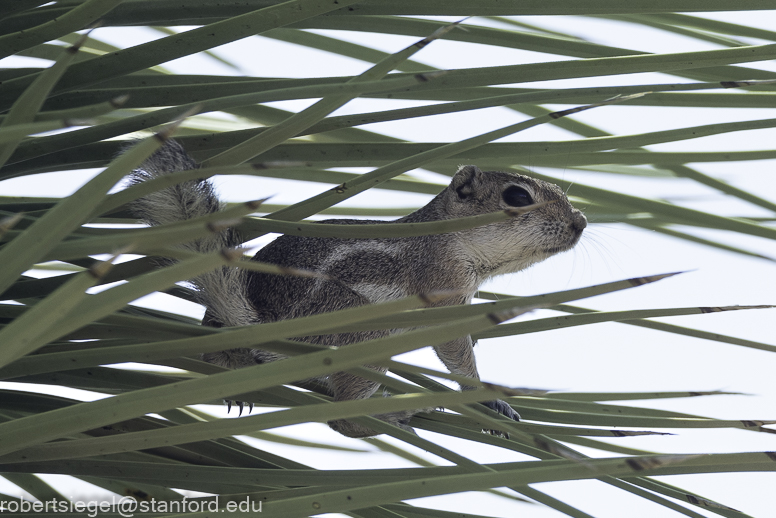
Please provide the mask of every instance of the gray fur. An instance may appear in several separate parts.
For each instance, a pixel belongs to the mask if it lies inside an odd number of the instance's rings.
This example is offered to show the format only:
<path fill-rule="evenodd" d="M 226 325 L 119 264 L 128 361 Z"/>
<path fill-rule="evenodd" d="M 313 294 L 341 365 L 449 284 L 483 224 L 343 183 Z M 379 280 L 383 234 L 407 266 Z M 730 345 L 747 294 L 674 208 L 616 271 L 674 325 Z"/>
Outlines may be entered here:
<path fill-rule="evenodd" d="M 449 219 L 498 211 L 533 202 L 553 201 L 543 207 L 499 223 L 443 235 L 385 239 L 346 239 L 282 236 L 256 253 L 254 260 L 325 273 L 329 278 L 283 276 L 227 269 L 194 279 L 202 303 L 207 309 L 204 325 L 229 326 L 276 321 L 399 298 L 407 295 L 452 290 L 463 293 L 436 303 L 441 306 L 469 303 L 481 283 L 494 276 L 518 271 L 576 245 L 587 222 L 581 212 L 573 208 L 559 187 L 539 180 L 507 172 L 483 172 L 474 166 L 462 166 L 445 189 L 421 209 L 396 221 L 415 222 Z M 221 204 L 208 181 L 188 182 L 140 200 L 131 207 L 139 217 L 150 224 L 169 223 L 221 210 Z M 177 143 L 169 143 L 131 176 L 134 183 L 164 173 L 196 166 Z M 434 347 L 439 357 L 451 372 L 479 379 L 470 336 Z M 368 398 L 376 392 L 379 384 L 347 373 L 336 373 L 327 378 L 335 401 Z M 206 361 L 233 368 L 276 360 L 280 356 L 264 351 L 231 350 L 203 356 Z M 306 337 L 305 342 L 339 346 L 389 335 L 389 330 Z M 204 252 L 239 244 L 239 236 L 229 230 L 211 239 L 190 244 L 190 248 Z M 367 437 L 378 432 L 347 420 L 329 422 L 332 428 L 350 437 Z M 405 428 L 412 411 L 376 417 Z M 516 420 L 520 417 L 503 401 L 487 402 L 488 406 Z M 362 220 L 329 220 L 338 224 L 377 224 L 383 222 Z"/>

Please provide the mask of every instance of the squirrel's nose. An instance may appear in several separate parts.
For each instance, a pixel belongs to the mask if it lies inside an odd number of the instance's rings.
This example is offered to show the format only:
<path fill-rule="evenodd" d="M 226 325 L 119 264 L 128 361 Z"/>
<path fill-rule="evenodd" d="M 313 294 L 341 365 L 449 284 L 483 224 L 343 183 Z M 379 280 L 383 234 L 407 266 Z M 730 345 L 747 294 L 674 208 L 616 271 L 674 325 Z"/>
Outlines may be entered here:
<path fill-rule="evenodd" d="M 579 232 L 586 228 L 587 224 L 587 220 L 583 213 L 576 209 L 572 217 L 572 225 L 574 229 Z"/>

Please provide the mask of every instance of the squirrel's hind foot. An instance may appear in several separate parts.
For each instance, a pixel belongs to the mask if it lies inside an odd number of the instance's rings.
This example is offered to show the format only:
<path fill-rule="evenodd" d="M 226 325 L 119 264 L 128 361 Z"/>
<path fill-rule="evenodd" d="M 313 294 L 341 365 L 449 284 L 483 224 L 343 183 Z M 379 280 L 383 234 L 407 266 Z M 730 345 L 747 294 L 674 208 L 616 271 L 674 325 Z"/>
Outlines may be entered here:
<path fill-rule="evenodd" d="M 494 400 L 482 403 L 487 407 L 515 421 L 520 421 L 521 419 L 520 415 L 507 403 L 501 400 Z"/>
<path fill-rule="evenodd" d="M 482 403 L 487 407 L 515 421 L 520 421 L 521 419 L 520 415 L 507 403 L 501 400 L 495 400 Z M 509 434 L 505 432 L 497 430 L 483 430 L 483 432 L 509 439 Z"/>

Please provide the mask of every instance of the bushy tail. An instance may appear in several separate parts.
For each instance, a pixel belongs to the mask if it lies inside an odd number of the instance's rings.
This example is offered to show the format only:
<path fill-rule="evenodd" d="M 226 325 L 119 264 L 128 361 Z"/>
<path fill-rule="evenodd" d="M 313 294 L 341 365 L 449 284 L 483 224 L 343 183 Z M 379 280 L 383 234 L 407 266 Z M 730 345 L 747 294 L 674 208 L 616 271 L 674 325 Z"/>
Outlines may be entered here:
<path fill-rule="evenodd" d="M 208 215 L 223 210 L 224 204 L 219 200 L 211 183 L 206 180 L 193 180 L 178 184 L 150 194 L 133 202 L 129 207 L 133 214 L 150 226 L 164 225 Z M 133 171 L 129 178 L 130 185 L 134 185 L 178 171 L 196 169 L 200 166 L 188 155 L 180 144 L 173 140 L 168 140 L 165 145 L 148 158 L 139 168 Z M 212 252 L 239 245 L 239 238 L 232 230 L 212 234 L 206 238 L 184 245 L 185 248 L 202 253 Z"/>
<path fill-rule="evenodd" d="M 222 210 L 224 205 L 218 198 L 212 184 L 206 180 L 194 180 L 180 183 L 153 193 L 135 201 L 130 206 L 130 210 L 137 218 L 151 226 L 164 225 L 207 215 Z M 225 268 L 217 269 L 190 280 L 197 290 L 198 302 L 207 308 L 203 324 L 219 327 L 255 324 L 255 312 L 245 294 L 246 284 L 245 272 L 238 268 Z M 198 164 L 187 154 L 181 145 L 174 140 L 170 140 L 130 175 L 129 180 L 132 185 L 175 172 L 198 168 Z M 238 246 L 242 243 L 239 235 L 232 229 L 227 229 L 181 246 L 187 249 L 202 253 L 210 253 Z M 239 365 L 226 365 L 234 368 Z"/>

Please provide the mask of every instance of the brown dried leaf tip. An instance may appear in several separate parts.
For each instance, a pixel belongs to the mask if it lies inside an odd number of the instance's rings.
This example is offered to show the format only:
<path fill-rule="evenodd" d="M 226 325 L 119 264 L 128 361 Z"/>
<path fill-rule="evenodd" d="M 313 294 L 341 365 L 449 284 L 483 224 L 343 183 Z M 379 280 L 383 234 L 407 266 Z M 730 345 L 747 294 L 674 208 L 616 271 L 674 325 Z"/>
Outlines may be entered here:
<path fill-rule="evenodd" d="M 720 85 L 725 88 L 737 88 L 746 86 L 761 85 L 772 84 L 776 83 L 776 79 L 771 79 L 769 80 L 762 80 L 728 81 L 724 81 L 720 82 Z"/>
<path fill-rule="evenodd" d="M 694 454 L 690 455 L 664 455 L 657 457 L 634 457 L 626 460 L 626 464 L 631 467 L 635 471 L 639 471 L 653 469 L 688 460 L 694 458 L 702 456 L 703 455 Z"/>
<path fill-rule="evenodd" d="M 550 390 L 517 387 L 510 387 L 481 381 L 482 386 L 490 390 L 497 391 L 507 396 L 539 397 L 547 394 Z"/>
<path fill-rule="evenodd" d="M 642 92 L 629 95 L 618 95 L 600 102 L 582 106 L 575 107 L 570 109 L 554 112 L 547 115 L 551 118 L 556 119 L 598 107 L 613 104 L 619 103 L 645 96 L 652 92 Z"/>
<path fill-rule="evenodd" d="M 542 307 L 544 306 L 532 306 L 525 308 L 516 308 L 508 310 L 498 312 L 490 313 L 487 316 L 493 323 L 497 325 L 501 323 L 512 319 L 518 316 Z"/>
<path fill-rule="evenodd" d="M 115 261 L 120 255 L 131 252 L 131 247 L 127 246 L 118 251 L 115 252 L 111 257 L 104 261 L 98 261 L 91 265 L 87 271 L 94 279 L 98 280 L 102 279 L 113 267 Z"/>
<path fill-rule="evenodd" d="M 109 261 L 100 261 L 91 266 L 87 271 L 94 279 L 99 280 L 104 277 L 113 266 Z"/>
<path fill-rule="evenodd" d="M 200 112 L 202 105 L 198 104 L 183 112 L 178 118 L 178 119 L 166 126 L 154 135 L 154 137 L 163 143 L 167 141 L 177 129 L 184 121 L 186 119 Z"/>
<path fill-rule="evenodd" d="M 448 32 L 457 27 L 461 23 L 465 21 L 471 17 L 467 17 L 462 19 L 445 26 L 441 27 L 433 32 L 432 34 L 422 40 L 418 41 L 415 45 L 422 48 L 429 44 L 432 40 L 438 39 Z"/>
<path fill-rule="evenodd" d="M 627 279 L 633 286 L 639 286 L 647 284 L 680 274 L 686 272 L 671 272 L 673 273 L 661 274 L 655 275 L 635 278 Z"/>
<path fill-rule="evenodd" d="M 644 435 L 673 435 L 675 434 L 664 432 L 640 431 L 630 431 L 614 430 L 610 430 L 610 433 L 615 437 L 643 436 Z"/>
<path fill-rule="evenodd" d="M 449 72 L 441 69 L 440 71 L 435 71 L 415 74 L 415 78 L 420 82 L 426 82 L 436 78 L 444 75 Z"/>
<path fill-rule="evenodd" d="M 761 432 L 776 434 L 776 430 L 771 429 L 767 428 L 763 428 L 763 426 L 776 424 L 776 421 L 747 420 L 742 420 L 741 422 L 745 428 L 750 429 L 755 429 Z"/>
<path fill-rule="evenodd" d="M 122 106 L 129 100 L 130 96 L 131 95 L 125 94 L 121 95 L 113 98 L 109 101 L 110 105 L 115 108 L 118 108 Z"/>
<path fill-rule="evenodd" d="M 301 167 L 312 167 L 314 163 L 303 161 L 278 160 L 274 161 L 269 161 L 247 164 L 254 169 L 259 170 L 278 168 Z"/>
<path fill-rule="evenodd" d="M 536 447 L 565 459 L 571 460 L 585 464 L 587 464 L 593 469 L 592 465 L 589 465 L 587 461 L 588 459 L 580 454 L 566 447 L 559 443 L 550 442 L 538 436 L 536 436 L 533 441 Z"/>
<path fill-rule="evenodd" d="M 464 296 L 466 292 L 463 290 L 441 290 L 427 293 L 421 293 L 417 295 L 425 305 L 431 305 L 437 302 L 456 297 L 460 297 Z"/>
<path fill-rule="evenodd" d="M 686 494 L 685 493 L 685 497 L 688 502 L 702 507 L 722 509 L 734 512 L 739 513 L 736 509 L 723 505 L 696 495 Z"/>
<path fill-rule="evenodd" d="M 208 231 L 216 233 L 220 232 L 228 228 L 237 225 L 242 221 L 238 218 L 234 218 L 232 219 L 220 220 L 206 223 L 206 227 Z"/>
<path fill-rule="evenodd" d="M 22 214 L 15 214 L 10 216 L 0 219 L 0 236 L 4 234 L 13 228 L 22 218 Z"/>
<path fill-rule="evenodd" d="M 712 307 L 701 307 L 699 308 L 703 313 L 707 313 L 729 311 L 741 310 L 754 309 L 770 309 L 776 307 L 772 305 L 750 305 L 748 306 L 734 306 Z"/>
<path fill-rule="evenodd" d="M 270 199 L 270 197 L 265 197 L 265 198 L 254 200 L 248 201 L 244 203 L 246 207 L 254 211 L 258 209 L 263 203 Z"/>
<path fill-rule="evenodd" d="M 752 395 L 744 393 L 737 392 L 715 391 L 692 391 L 687 393 L 689 397 L 709 396 L 718 395 Z"/>
<path fill-rule="evenodd" d="M 62 119 L 62 124 L 65 128 L 69 127 L 78 126 L 92 126 L 98 123 L 93 119 L 79 118 L 69 119 L 65 118 L 67 119 Z"/>
<path fill-rule="evenodd" d="M 220 253 L 227 261 L 232 262 L 240 260 L 244 254 L 244 250 L 241 248 L 231 249 L 233 248 L 225 248 L 220 251 Z"/>

